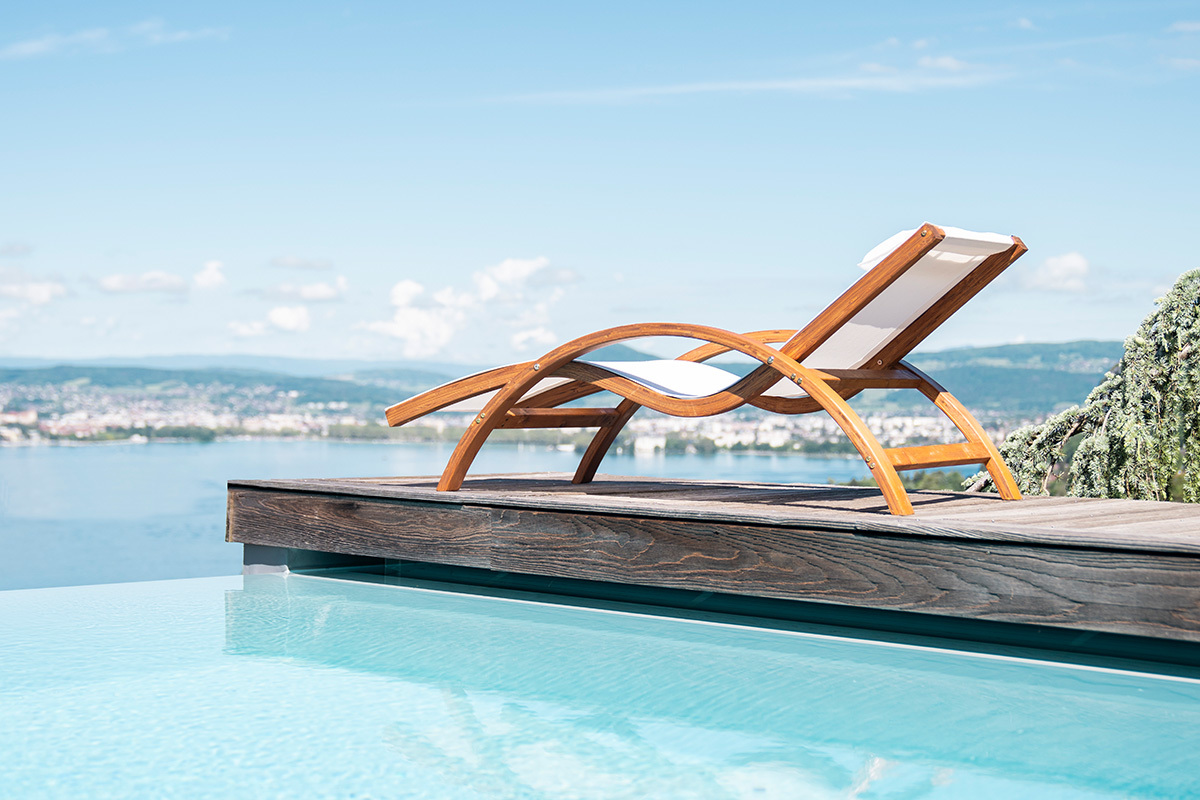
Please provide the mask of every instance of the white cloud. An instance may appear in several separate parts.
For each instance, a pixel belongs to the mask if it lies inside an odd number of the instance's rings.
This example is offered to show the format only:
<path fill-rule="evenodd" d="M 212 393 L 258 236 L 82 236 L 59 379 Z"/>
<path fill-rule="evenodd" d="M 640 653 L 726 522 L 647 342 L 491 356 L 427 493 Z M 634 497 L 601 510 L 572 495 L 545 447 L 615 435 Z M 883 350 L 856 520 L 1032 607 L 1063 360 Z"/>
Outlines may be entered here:
<path fill-rule="evenodd" d="M 1025 275 L 1024 284 L 1029 288 L 1051 291 L 1072 292 L 1080 292 L 1086 289 L 1085 281 L 1089 272 L 1089 261 L 1079 252 L 1070 252 L 1062 255 L 1048 258 L 1041 267 Z"/>
<path fill-rule="evenodd" d="M 43 282 L 28 282 L 20 284 L 14 284 L 0 285 L 0 295 L 26 300 L 34 305 L 44 305 L 56 297 L 65 295 L 66 291 L 64 284 L 51 281 Z"/>
<path fill-rule="evenodd" d="M 344 276 L 338 276 L 333 283 L 323 282 L 304 284 L 284 283 L 267 290 L 266 295 L 283 298 L 294 298 L 307 301 L 316 301 L 316 302 L 337 300 L 342 297 L 348 285 L 347 280 Z"/>
<path fill-rule="evenodd" d="M 159 20 L 149 20 L 124 28 L 95 28 L 67 34 L 50 34 L 37 38 L 16 42 L 0 47 L 0 60 L 16 60 L 76 53 L 88 54 L 111 53 L 139 46 L 153 46 L 205 39 L 226 38 L 229 32 L 224 29 L 209 28 L 189 30 L 172 30 Z"/>
<path fill-rule="evenodd" d="M 508 259 L 475 272 L 471 277 L 472 289 L 463 290 L 447 286 L 430 293 L 422 284 L 410 279 L 401 280 L 391 288 L 390 298 L 395 311 L 390 319 L 366 323 L 363 328 L 404 341 L 404 357 L 417 358 L 435 356 L 462 330 L 470 324 L 481 323 L 492 333 L 497 326 L 522 329 L 510 339 L 513 346 L 524 346 L 528 343 L 541 343 L 555 335 L 543 326 L 548 321 L 550 308 L 563 297 L 562 285 L 576 280 L 577 276 L 570 270 L 551 268 L 548 259 L 540 257 L 532 259 Z"/>
<path fill-rule="evenodd" d="M 208 289 L 220 287 L 228 282 L 222 271 L 223 265 L 221 261 L 207 261 L 200 271 L 193 276 L 193 280 L 196 286 L 201 289 Z"/>
<path fill-rule="evenodd" d="M 545 256 L 533 259 L 506 259 L 498 264 L 476 272 L 473 276 L 478 295 L 478 301 L 488 302 L 499 296 L 503 290 L 520 290 L 521 285 L 535 273 L 548 266 L 549 262 Z"/>
<path fill-rule="evenodd" d="M 424 287 L 419 283 L 412 280 L 406 279 L 400 281 L 393 286 L 390 293 L 390 301 L 394 306 L 401 307 L 410 305 L 417 297 L 424 292 Z"/>
<path fill-rule="evenodd" d="M 35 278 L 17 267 L 0 268 L 0 296 L 24 301 L 31 305 L 44 305 L 56 298 L 67 294 L 67 288 L 62 282 L 54 279 Z"/>
<path fill-rule="evenodd" d="M 229 322 L 228 327 L 234 335 L 243 338 L 264 335 L 267 331 L 267 323 L 263 321 L 239 322 Z"/>
<path fill-rule="evenodd" d="M 270 263 L 274 266 L 292 269 L 309 270 L 325 270 L 332 269 L 334 265 L 332 261 L 325 259 L 308 258 L 295 256 L 284 256 L 273 258 Z"/>
<path fill-rule="evenodd" d="M 1200 59 L 1194 58 L 1172 58 L 1167 61 L 1168 65 L 1176 69 L 1185 70 L 1200 69 Z"/>
<path fill-rule="evenodd" d="M 310 326 L 310 315 L 308 309 L 303 306 L 294 306 L 292 307 L 277 307 L 270 310 L 267 316 L 268 322 L 278 329 L 287 332 L 301 332 L 307 330 Z"/>
<path fill-rule="evenodd" d="M 913 48 L 918 50 L 927 48 L 930 43 L 930 39 L 921 39 L 913 41 L 912 45 Z"/>
<path fill-rule="evenodd" d="M 897 72 L 897 68 L 891 66 L 873 62 L 866 62 L 859 65 L 859 69 L 864 72 L 874 74 L 888 74 Z"/>
<path fill-rule="evenodd" d="M 1200 32 L 1200 21 L 1195 21 L 1188 20 L 1184 21 L 1177 21 L 1171 24 L 1168 28 L 1168 32 L 1185 33 L 1196 33 Z"/>
<path fill-rule="evenodd" d="M 928 56 L 918 59 L 918 66 L 929 69 L 934 69 L 950 71 L 960 71 L 967 68 L 968 64 L 951 56 L 931 57 Z"/>
<path fill-rule="evenodd" d="M 1015 24 L 1018 28 L 1025 30 L 1034 30 L 1038 29 L 1030 19 L 1022 17 L 1017 20 Z"/>
<path fill-rule="evenodd" d="M 39 280 L 31 277 L 18 269 L 0 270 L 0 296 L 24 301 L 32 305 L 45 305 L 57 297 L 64 296 L 67 292 L 66 285 L 56 280 Z"/>
<path fill-rule="evenodd" d="M 518 351 L 524 351 L 531 345 L 537 345 L 544 350 L 558 343 L 558 337 L 550 330 L 543 326 L 517 332 L 511 337 L 511 346 Z"/>
<path fill-rule="evenodd" d="M 161 292 L 166 293 L 184 293 L 187 289 L 187 282 L 180 276 L 156 270 L 146 272 L 139 275 L 129 274 L 115 274 L 101 278 L 98 285 L 102 291 L 113 293 Z"/>
<path fill-rule="evenodd" d="M 403 340 L 403 354 L 411 359 L 436 355 L 447 345 L 465 321 L 465 314 L 461 310 L 442 306 L 424 307 L 400 306 L 396 310 L 391 320 L 369 322 L 364 326 L 369 330 Z"/>

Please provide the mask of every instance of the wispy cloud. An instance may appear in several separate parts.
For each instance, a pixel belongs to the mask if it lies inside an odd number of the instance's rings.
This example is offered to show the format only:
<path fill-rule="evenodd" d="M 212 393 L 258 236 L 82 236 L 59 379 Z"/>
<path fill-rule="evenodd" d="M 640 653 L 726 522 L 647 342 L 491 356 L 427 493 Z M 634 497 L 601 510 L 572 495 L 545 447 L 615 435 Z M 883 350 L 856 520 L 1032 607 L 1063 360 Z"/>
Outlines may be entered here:
<path fill-rule="evenodd" d="M 269 310 L 267 321 L 281 331 L 290 332 L 301 332 L 307 330 L 310 326 L 311 319 L 308 309 L 303 306 L 295 306 L 291 307 L 277 307 Z"/>
<path fill-rule="evenodd" d="M 1193 70 L 1200 69 L 1200 59 L 1196 58 L 1169 58 L 1166 63 L 1172 68 L 1180 70 Z"/>
<path fill-rule="evenodd" d="M 31 305 L 44 305 L 67 293 L 66 285 L 57 280 L 35 278 L 18 269 L 0 269 L 0 297 L 22 300 Z"/>
<path fill-rule="evenodd" d="M 311 316 L 307 307 L 303 306 L 282 306 L 271 309 L 268 313 L 266 319 L 247 322 L 234 321 L 228 324 L 229 329 L 236 337 L 245 338 L 261 336 L 273 330 L 290 333 L 298 333 L 308 330 L 311 324 Z"/>
<path fill-rule="evenodd" d="M 188 30 L 172 29 L 160 20 L 147 20 L 131 26 L 119 28 L 93 28 L 66 34 L 54 33 L 35 38 L 14 42 L 0 47 L 0 60 L 19 60 L 57 55 L 113 53 L 137 47 L 155 46 L 207 39 L 225 39 L 229 33 L 225 28 L 205 28 Z"/>
<path fill-rule="evenodd" d="M 542 92 L 493 98 L 498 102 L 535 103 L 618 103 L 650 98 L 687 95 L 781 93 L 800 94 L 827 94 L 864 92 L 905 93 L 939 89 L 968 88 L 1002 80 L 1005 75 L 988 70 L 962 71 L 957 74 L 946 74 L 951 62 L 964 68 L 968 65 L 948 57 L 923 60 L 922 69 L 890 72 L 869 69 L 861 74 L 836 76 L 734 81 L 719 81 L 602 89 Z"/>
<path fill-rule="evenodd" d="M 1070 252 L 1065 254 L 1048 258 L 1038 267 L 1024 273 L 1022 282 L 1028 288 L 1059 292 L 1083 292 L 1086 288 L 1086 280 L 1090 271 L 1090 265 L 1087 258 L 1078 252 Z"/>
<path fill-rule="evenodd" d="M 223 265 L 221 261 L 207 261 L 200 271 L 193 276 L 193 283 L 200 289 L 212 289 L 217 288 L 227 283 L 227 280 L 223 272 Z"/>
<path fill-rule="evenodd" d="M 1200 21 L 1192 21 L 1176 21 L 1168 27 L 1168 32 L 1181 33 L 1200 33 Z"/>
<path fill-rule="evenodd" d="M 923 57 L 918 60 L 918 65 L 923 68 L 958 72 L 966 69 L 970 66 L 965 62 L 951 56 L 929 57 Z"/>
<path fill-rule="evenodd" d="M 230 331 L 236 336 L 240 338 L 247 338 L 259 336 L 266 334 L 268 329 L 266 321 L 257 321 L 245 322 L 233 321 L 227 324 Z"/>
<path fill-rule="evenodd" d="M 340 300 L 349 285 L 345 276 L 339 276 L 332 282 L 317 282 L 305 284 L 287 283 L 279 284 L 263 291 L 262 296 L 270 298 L 295 299 L 318 302 Z"/>
<path fill-rule="evenodd" d="M 98 282 L 99 288 L 103 291 L 110 293 L 151 293 L 155 292 L 177 294 L 186 292 L 188 287 L 187 281 L 180 276 L 156 270 L 137 274 L 116 274 L 103 277 Z"/>
<path fill-rule="evenodd" d="M 292 256 L 283 256 L 272 259 L 270 263 L 273 266 L 291 269 L 306 270 L 328 270 L 334 267 L 333 262 L 327 259 Z"/>

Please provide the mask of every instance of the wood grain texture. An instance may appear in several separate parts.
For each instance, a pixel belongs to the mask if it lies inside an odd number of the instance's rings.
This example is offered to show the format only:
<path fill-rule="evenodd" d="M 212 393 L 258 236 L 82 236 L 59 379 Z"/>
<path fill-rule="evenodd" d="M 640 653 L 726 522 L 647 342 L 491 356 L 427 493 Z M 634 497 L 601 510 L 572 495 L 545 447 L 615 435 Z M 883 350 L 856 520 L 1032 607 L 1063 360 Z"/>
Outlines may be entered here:
<path fill-rule="evenodd" d="M 885 450 L 890 463 L 898 470 L 904 470 L 954 466 L 972 464 L 982 464 L 990 458 L 988 450 L 978 443 L 953 444 L 891 448 Z"/>
<path fill-rule="evenodd" d="M 1100 531 L 1056 531 L 1011 524 L 989 534 L 975 526 L 888 516 L 877 499 L 873 511 L 850 511 L 865 495 L 842 487 L 819 498 L 821 487 L 791 487 L 789 503 L 780 508 L 777 494 L 760 486 L 627 480 L 622 495 L 585 492 L 596 483 L 540 497 L 512 492 L 514 485 L 538 484 L 537 479 L 493 479 L 511 491 L 475 490 L 469 485 L 456 495 L 437 494 L 430 478 L 396 487 L 381 480 L 246 482 L 230 483 L 228 541 L 484 568 L 499 571 L 836 604 L 1200 642 L 1200 515 L 1193 507 L 1175 513 L 1190 534 L 1176 538 Z M 1053 504 L 1049 507 L 1091 518 L 1103 516 L 1104 500 L 1083 504 Z M 823 516 L 804 506 L 804 493 L 826 505 Z M 1114 501 L 1120 516 L 1134 501 Z M 430 495 L 459 502 L 428 502 Z"/>
<path fill-rule="evenodd" d="M 994 494 L 925 491 L 911 493 L 915 514 L 908 517 L 891 517 L 878 491 L 869 487 L 659 479 L 635 477 L 601 476 L 589 484 L 573 485 L 562 472 L 517 475 L 478 476 L 468 480 L 458 494 L 436 493 L 436 477 L 230 481 L 230 488 L 258 488 L 429 503 L 457 507 L 511 508 L 589 513 L 632 513 L 640 516 L 767 525 L 793 529 L 814 528 L 1004 543 L 1023 543 L 1062 547 L 1081 547 L 1200 555 L 1200 506 L 1132 500 L 1105 500 L 1059 497 L 1030 497 L 1019 503 L 1006 503 Z M 1153 519 L 1131 531 L 1126 523 L 1144 518 Z"/>
<path fill-rule="evenodd" d="M 497 368 L 460 379 L 420 394 L 389 407 L 384 413 L 390 427 L 396 427 L 433 412 L 497 389 L 503 386 L 513 377 L 529 365 L 522 363 Z"/>
<path fill-rule="evenodd" d="M 508 411 L 505 418 L 498 427 L 507 429 L 522 428 L 601 427 L 614 421 L 617 416 L 617 410 L 613 408 L 578 408 L 556 409 L 530 408 L 515 408 Z"/>

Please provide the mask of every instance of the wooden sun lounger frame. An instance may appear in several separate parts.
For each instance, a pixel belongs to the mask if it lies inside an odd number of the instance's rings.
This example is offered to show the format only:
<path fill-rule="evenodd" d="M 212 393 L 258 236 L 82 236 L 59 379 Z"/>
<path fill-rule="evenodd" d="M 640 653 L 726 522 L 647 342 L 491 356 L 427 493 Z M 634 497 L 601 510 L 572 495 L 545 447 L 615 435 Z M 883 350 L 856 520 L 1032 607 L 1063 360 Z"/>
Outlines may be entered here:
<path fill-rule="evenodd" d="M 393 427 L 482 394 L 497 391 L 463 434 L 438 483 L 438 491 L 457 491 L 483 443 L 496 428 L 599 427 L 572 480 L 576 485 L 592 481 L 602 459 L 633 414 L 643 406 L 676 417 L 701 417 L 721 414 L 747 404 L 780 414 L 800 414 L 825 410 L 843 430 L 866 463 L 894 516 L 914 513 L 897 471 L 975 464 L 983 464 L 1004 500 L 1020 499 L 1019 490 L 993 442 L 966 408 L 937 382 L 901 359 L 1027 250 L 1019 238 L 1006 250 L 990 256 L 882 348 L 869 369 L 816 369 L 805 367 L 801 362 L 946 237 L 942 229 L 927 223 L 801 330 L 761 330 L 743 334 L 706 326 L 671 323 L 651 323 L 620 326 L 588 334 L 558 347 L 538 359 L 502 367 L 455 381 L 390 407 L 385 414 Z M 762 364 L 725 391 L 698 398 L 677 398 L 664 395 L 602 368 L 575 360 L 603 346 L 645 337 L 683 337 L 706 342 L 677 358 L 698 363 L 733 350 L 758 360 Z M 846 400 L 870 388 L 912 388 L 920 391 L 965 435 L 966 443 L 885 449 Z M 615 408 L 559 408 L 562 404 L 606 389 L 624 398 Z M 791 398 L 763 395 L 782 378 L 795 382 L 808 396 Z M 565 377 L 568 381 L 525 397 L 540 381 Z"/>

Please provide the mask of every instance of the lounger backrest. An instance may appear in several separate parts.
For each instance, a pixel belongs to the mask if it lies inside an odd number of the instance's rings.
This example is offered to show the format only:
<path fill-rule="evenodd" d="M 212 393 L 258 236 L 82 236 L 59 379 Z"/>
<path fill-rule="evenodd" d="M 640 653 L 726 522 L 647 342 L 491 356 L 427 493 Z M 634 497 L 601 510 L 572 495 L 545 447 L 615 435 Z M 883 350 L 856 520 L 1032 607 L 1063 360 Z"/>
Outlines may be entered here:
<path fill-rule="evenodd" d="M 871 251 L 859 265 L 869 273 L 826 310 L 809 328 L 822 320 L 833 331 L 808 347 L 791 348 L 806 366 L 821 369 L 847 369 L 891 366 L 1024 251 L 1024 246 L 1015 237 L 928 226 L 895 235 Z M 914 261 L 896 256 L 902 251 L 910 253 L 920 231 L 944 232 L 944 238 Z M 890 282 L 874 298 L 856 310 L 863 287 L 882 276 Z M 836 320 L 838 305 L 848 310 L 845 319 Z M 802 340 L 807 328 L 791 341 Z"/>

